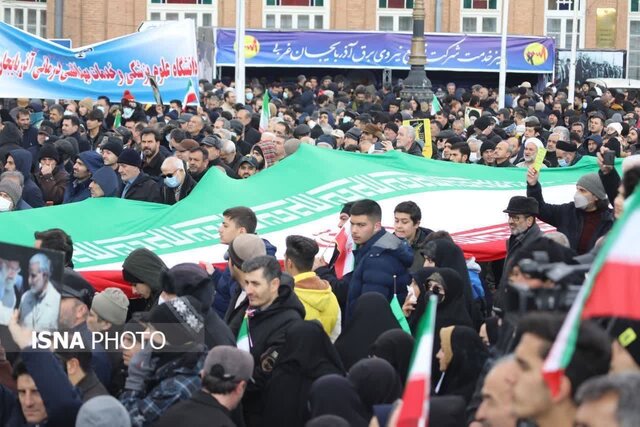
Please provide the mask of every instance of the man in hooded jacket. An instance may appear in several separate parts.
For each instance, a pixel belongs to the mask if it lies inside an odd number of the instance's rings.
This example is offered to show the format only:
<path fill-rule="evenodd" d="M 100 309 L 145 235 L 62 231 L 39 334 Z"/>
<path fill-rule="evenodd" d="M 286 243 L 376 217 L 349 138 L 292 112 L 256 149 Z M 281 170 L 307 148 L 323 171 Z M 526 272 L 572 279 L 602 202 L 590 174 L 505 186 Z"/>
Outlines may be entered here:
<path fill-rule="evenodd" d="M 75 179 L 69 183 L 65 192 L 63 203 L 71 203 L 81 201 L 91 197 L 89 186 L 91 182 L 91 176 L 99 169 L 103 166 L 103 160 L 100 154 L 94 151 L 84 151 L 79 153 L 74 165 L 74 169 L 73 174 Z"/>
<path fill-rule="evenodd" d="M 42 192 L 35 182 L 33 181 L 31 173 L 33 159 L 30 153 L 26 149 L 19 148 L 9 152 L 5 158 L 5 170 L 10 171 L 17 171 L 21 172 L 24 178 L 23 194 L 22 199 L 33 208 L 35 208 L 44 206 L 44 202 Z"/>
<path fill-rule="evenodd" d="M 158 300 L 162 290 L 162 283 L 161 281 L 162 273 L 167 270 L 167 267 L 160 257 L 148 249 L 144 248 L 138 248 L 131 252 L 124 261 L 122 267 L 123 276 L 124 280 L 132 284 L 133 288 L 133 293 L 142 297 L 144 301 L 144 306 L 143 311 L 149 311 L 158 304 Z"/>
<path fill-rule="evenodd" d="M 0 161 L 5 161 L 7 155 L 11 151 L 17 149 L 22 148 L 21 141 L 22 143 L 22 133 L 15 123 L 9 122 L 0 122 L 2 126 L 0 133 Z"/>

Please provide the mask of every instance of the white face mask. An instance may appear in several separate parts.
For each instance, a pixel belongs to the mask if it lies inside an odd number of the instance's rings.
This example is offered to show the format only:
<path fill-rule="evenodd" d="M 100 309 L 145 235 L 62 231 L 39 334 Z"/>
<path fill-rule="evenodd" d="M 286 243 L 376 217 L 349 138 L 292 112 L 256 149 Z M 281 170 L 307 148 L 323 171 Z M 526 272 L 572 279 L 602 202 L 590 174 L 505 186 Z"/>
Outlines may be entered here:
<path fill-rule="evenodd" d="M 4 212 L 9 211 L 12 205 L 12 202 L 1 196 L 0 197 L 0 212 Z"/>
<path fill-rule="evenodd" d="M 134 109 L 129 107 L 124 107 L 123 110 L 123 118 L 130 118 L 132 115 L 134 111 Z"/>
<path fill-rule="evenodd" d="M 584 209 L 589 205 L 589 201 L 587 197 L 579 193 L 575 193 L 574 195 L 574 199 L 575 207 L 578 209 Z"/>

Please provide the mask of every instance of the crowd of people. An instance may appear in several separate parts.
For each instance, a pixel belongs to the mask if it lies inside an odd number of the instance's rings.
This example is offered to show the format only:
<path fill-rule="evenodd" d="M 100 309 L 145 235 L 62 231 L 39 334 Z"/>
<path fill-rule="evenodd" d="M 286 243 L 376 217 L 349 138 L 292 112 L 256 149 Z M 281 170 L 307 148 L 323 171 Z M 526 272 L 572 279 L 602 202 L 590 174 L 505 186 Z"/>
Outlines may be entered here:
<path fill-rule="evenodd" d="M 0 424 L 56 426 L 396 426 L 418 330 L 430 296 L 437 296 L 429 419 L 431 426 L 637 426 L 640 378 L 640 323 L 632 319 L 606 318 L 581 322 L 575 352 L 559 381 L 559 392 L 552 395 L 541 369 L 571 302 L 569 290 L 582 284 L 587 270 L 640 180 L 640 155 L 636 155 L 640 106 L 635 93 L 580 86 L 573 103 L 568 103 L 566 91 L 549 88 L 535 92 L 527 81 L 503 94 L 508 108 L 498 109 L 497 91 L 478 85 L 466 90 L 451 83 L 437 91 L 439 106 L 398 99 L 400 87 L 356 85 L 340 77 L 299 77 L 294 84 L 252 81 L 239 101 L 230 81 L 200 82 L 201 104 L 185 108 L 178 99 L 165 106 L 140 104 L 128 90 L 116 105 L 107 98 L 71 100 L 16 99 L 14 108 L 0 110 L 0 211 L 15 211 L 78 202 L 91 197 L 113 197 L 167 204 L 178 203 L 211 174 L 222 172 L 232 179 L 247 179 L 296 152 L 300 144 L 371 155 L 396 150 L 409 155 L 459 163 L 479 168 L 522 167 L 526 191 L 494 209 L 505 212 L 510 231 L 504 260 L 478 264 L 455 243 L 447 230 L 429 230 L 425 209 L 409 199 L 395 206 L 393 232 L 381 226 L 382 207 L 369 198 L 346 203 L 336 219 L 339 228 L 348 222 L 355 248 L 353 270 L 342 276 L 336 270 L 339 251 L 326 261 L 314 238 L 288 235 L 282 263 L 275 257 L 276 247 L 255 233 L 259 222 L 251 208 L 240 206 L 226 208 L 219 230 L 221 244 L 227 247 L 225 267 L 190 263 L 169 266 L 149 248 L 132 250 L 122 265 L 122 281 L 131 285 L 135 300 L 115 286 L 96 293 L 93 285 L 73 270 L 73 238 L 61 229 L 40 230 L 34 237 L 34 246 L 64 252 L 66 266 L 61 283 L 51 283 L 48 266 L 29 271 L 29 283 L 47 283 L 58 292 L 59 316 L 55 325 L 26 321 L 15 283 L 16 267 L 0 259 L 0 298 L 19 302 L 0 333 Z M 97 344 L 88 351 L 61 349 L 53 351 L 32 348 L 32 328 L 77 332 L 86 338 L 131 332 L 151 339 L 157 331 L 166 339 L 160 348 L 124 339 L 114 348 Z M 547 204 L 538 176 L 548 168 L 571 167 L 588 155 L 596 158 L 600 171 L 580 176 L 573 199 L 561 204 Z M 429 118 L 431 140 L 420 140 L 408 120 Z M 33 317 L 47 296 L 40 288 L 28 292 Z M 569 273 L 560 279 L 546 275 L 548 263 L 564 263 Z M 268 127 L 260 130 L 261 109 L 270 110 Z M 483 112 L 465 126 L 465 109 Z M 536 220 L 551 224 L 557 231 L 543 234 Z M 535 165 L 539 150 L 546 150 L 541 167 Z M 614 158 L 624 158 L 620 174 Z M 402 313 L 392 308 L 397 297 Z"/>

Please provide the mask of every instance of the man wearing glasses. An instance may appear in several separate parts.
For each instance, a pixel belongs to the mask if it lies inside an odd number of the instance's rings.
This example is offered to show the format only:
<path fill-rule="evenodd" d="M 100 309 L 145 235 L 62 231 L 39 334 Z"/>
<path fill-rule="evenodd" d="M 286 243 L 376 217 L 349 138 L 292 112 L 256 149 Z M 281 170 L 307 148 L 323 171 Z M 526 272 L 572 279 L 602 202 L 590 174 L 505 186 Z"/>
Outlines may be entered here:
<path fill-rule="evenodd" d="M 196 182 L 190 175 L 186 173 L 183 161 L 176 157 L 167 157 L 161 166 L 161 173 L 162 180 L 161 191 L 162 203 L 172 205 L 188 196 L 195 186 Z"/>
<path fill-rule="evenodd" d="M 508 273 L 511 269 L 510 264 L 510 260 L 517 251 L 544 234 L 536 223 L 536 216 L 539 212 L 539 206 L 537 200 L 531 197 L 519 196 L 515 196 L 510 199 L 507 208 L 503 211 L 508 215 L 507 220 L 511 235 L 507 242 L 507 251 L 505 259 L 502 277 L 500 281 L 499 290 L 496 295 L 494 306 L 502 307 L 502 300 L 508 281 Z"/>

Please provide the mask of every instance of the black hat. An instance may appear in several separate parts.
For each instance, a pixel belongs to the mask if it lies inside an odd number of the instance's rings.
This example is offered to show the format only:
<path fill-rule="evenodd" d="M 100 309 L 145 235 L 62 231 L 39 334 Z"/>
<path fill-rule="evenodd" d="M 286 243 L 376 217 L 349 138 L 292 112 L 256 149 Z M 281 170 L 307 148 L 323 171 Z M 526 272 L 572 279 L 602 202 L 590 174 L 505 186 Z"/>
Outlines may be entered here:
<path fill-rule="evenodd" d="M 175 346 L 181 346 L 191 342 L 203 342 L 204 324 L 201 314 L 202 310 L 201 304 L 193 296 L 182 296 L 154 307 L 149 313 L 148 320 L 156 330 L 163 333 L 168 345 Z"/>
<path fill-rule="evenodd" d="M 355 127 L 351 127 L 346 133 L 345 131 L 345 138 L 354 139 L 352 140 L 359 141 L 362 132 L 359 128 Z"/>
<path fill-rule="evenodd" d="M 128 149 L 124 149 L 118 157 L 118 163 L 120 163 L 141 168 L 142 161 L 139 153 L 132 149 L 126 148 Z"/>
<path fill-rule="evenodd" d="M 399 130 L 399 129 L 398 125 L 392 122 L 389 122 L 384 125 L 385 130 L 386 128 L 390 129 L 395 133 L 397 134 Z"/>
<path fill-rule="evenodd" d="M 214 135 L 209 135 L 205 137 L 200 141 L 200 145 L 204 145 L 216 148 L 221 151 L 223 145 L 222 141 L 217 135 L 213 134 Z"/>
<path fill-rule="evenodd" d="M 503 212 L 510 214 L 519 214 L 534 215 L 538 215 L 539 211 L 539 205 L 536 199 L 531 197 L 519 196 L 515 196 L 510 199 L 507 209 L 506 208 Z"/>
<path fill-rule="evenodd" d="M 97 109 L 93 109 L 88 112 L 86 116 L 86 120 L 96 120 L 102 122 L 104 119 L 104 114 L 101 110 Z"/>
<path fill-rule="evenodd" d="M 49 137 L 53 134 L 53 128 L 49 127 L 51 126 L 42 125 L 42 123 L 38 130 L 38 134 L 43 134 Z"/>
<path fill-rule="evenodd" d="M 162 288 L 164 292 L 177 295 L 178 297 L 188 295 L 195 297 L 202 305 L 203 312 L 208 311 L 213 301 L 215 291 L 210 277 L 202 267 L 194 263 L 181 263 L 162 273 L 161 278 Z"/>
<path fill-rule="evenodd" d="M 60 163 L 60 156 L 57 149 L 53 143 L 44 143 L 40 149 L 38 155 L 38 161 L 42 160 L 44 158 L 49 158 L 53 159 L 58 163 Z"/>
<path fill-rule="evenodd" d="M 122 140 L 116 137 L 107 137 L 107 140 L 99 146 L 103 150 L 107 150 L 119 157 L 123 150 L 123 144 Z"/>
<path fill-rule="evenodd" d="M 244 129 L 244 125 L 239 120 L 235 119 L 229 121 L 231 129 L 237 136 L 241 135 Z"/>
<path fill-rule="evenodd" d="M 482 116 L 475 120 L 474 124 L 473 126 L 483 131 L 491 125 L 496 123 L 489 117 L 487 116 Z"/>
<path fill-rule="evenodd" d="M 246 155 L 248 156 L 243 156 L 240 160 L 238 164 L 238 170 L 242 164 L 247 163 L 248 163 L 257 169 L 258 167 L 258 163 L 256 159 L 252 156 Z"/>
<path fill-rule="evenodd" d="M 496 148 L 496 144 L 490 141 L 485 141 L 487 142 L 483 142 L 480 148 L 480 154 L 482 155 L 485 151 L 489 150 L 493 150 Z"/>
<path fill-rule="evenodd" d="M 310 127 L 308 125 L 304 124 L 300 124 L 294 129 L 293 134 L 294 138 L 299 138 L 301 137 L 310 135 L 311 131 Z"/>
<path fill-rule="evenodd" d="M 577 152 L 578 147 L 573 143 L 560 140 L 556 144 L 556 149 L 559 149 L 563 151 L 570 152 Z"/>
<path fill-rule="evenodd" d="M 93 298 L 95 293 L 95 290 L 91 284 L 78 273 L 68 268 L 64 270 L 62 280 L 59 291 L 61 298 L 76 298 L 89 307 L 91 307 Z"/>
<path fill-rule="evenodd" d="M 133 136 L 131 132 L 127 127 L 123 126 L 119 126 L 119 127 L 115 129 L 115 132 L 123 137 L 123 143 L 125 144 L 129 142 L 132 138 L 132 136 Z"/>
<path fill-rule="evenodd" d="M 457 135 L 454 131 L 450 130 L 441 130 L 436 136 L 436 138 L 441 139 L 448 139 L 457 136 Z"/>
<path fill-rule="evenodd" d="M 321 144 L 326 144 L 330 146 L 332 147 L 330 148 L 336 148 L 336 143 L 335 139 L 331 135 L 323 134 L 316 139 L 316 145 Z"/>

